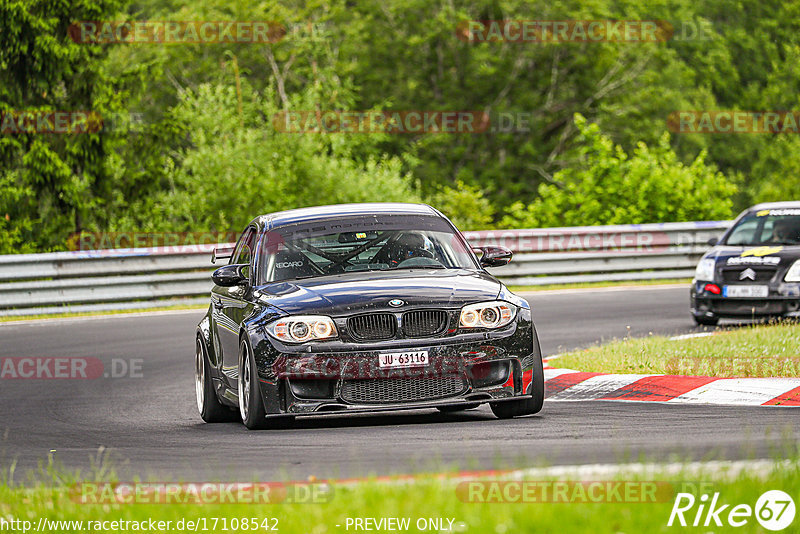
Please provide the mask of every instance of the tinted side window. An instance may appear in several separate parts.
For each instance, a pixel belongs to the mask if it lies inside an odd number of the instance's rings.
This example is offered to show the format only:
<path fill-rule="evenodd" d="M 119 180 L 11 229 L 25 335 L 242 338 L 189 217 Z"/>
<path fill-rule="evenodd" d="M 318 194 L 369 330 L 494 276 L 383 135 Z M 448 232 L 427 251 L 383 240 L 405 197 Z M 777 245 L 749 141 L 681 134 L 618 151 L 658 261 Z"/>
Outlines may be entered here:
<path fill-rule="evenodd" d="M 255 233 L 254 229 L 251 227 L 246 229 L 238 243 L 234 254 L 230 263 L 237 264 L 251 264 L 252 253 L 254 242 Z"/>

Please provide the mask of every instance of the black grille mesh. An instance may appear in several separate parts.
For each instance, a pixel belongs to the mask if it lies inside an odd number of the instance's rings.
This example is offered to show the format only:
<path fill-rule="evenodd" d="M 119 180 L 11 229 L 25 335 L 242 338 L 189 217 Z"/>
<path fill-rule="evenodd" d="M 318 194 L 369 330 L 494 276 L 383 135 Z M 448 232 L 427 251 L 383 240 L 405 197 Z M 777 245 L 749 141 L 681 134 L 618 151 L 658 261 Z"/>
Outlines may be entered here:
<path fill-rule="evenodd" d="M 345 380 L 342 385 L 341 396 L 346 402 L 355 403 L 385 403 L 423 401 L 443 398 L 460 394 L 468 388 L 464 379 L 460 377 L 427 377 L 425 378 L 396 378 Z"/>
<path fill-rule="evenodd" d="M 414 338 L 434 336 L 443 332 L 447 328 L 448 317 L 446 311 L 436 310 L 409 311 L 403 315 L 403 331 L 406 336 Z"/>
<path fill-rule="evenodd" d="M 724 282 L 737 282 L 746 284 L 756 282 L 767 282 L 771 280 L 778 269 L 774 267 L 765 268 L 763 267 L 758 268 L 748 267 L 743 267 L 723 269 L 722 274 Z M 742 280 L 740 280 L 741 273 L 748 268 L 751 268 L 756 273 L 755 280 L 751 280 L 749 277 Z"/>
<path fill-rule="evenodd" d="M 386 340 L 395 337 L 397 324 L 394 315 L 390 314 L 372 314 L 353 317 L 348 320 L 348 330 L 353 338 L 360 341 Z"/>

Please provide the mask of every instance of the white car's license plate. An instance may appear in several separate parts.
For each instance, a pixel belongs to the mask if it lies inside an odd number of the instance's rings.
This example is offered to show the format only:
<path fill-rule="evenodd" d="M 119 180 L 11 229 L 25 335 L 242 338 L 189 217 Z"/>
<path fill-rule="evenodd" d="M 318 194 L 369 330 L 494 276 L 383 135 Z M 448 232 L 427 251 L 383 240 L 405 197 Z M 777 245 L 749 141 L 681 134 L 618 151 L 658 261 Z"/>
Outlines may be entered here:
<path fill-rule="evenodd" d="M 765 285 L 729 285 L 723 287 L 723 296 L 731 298 L 764 298 L 768 296 L 769 288 Z"/>
<path fill-rule="evenodd" d="M 409 367 L 418 366 L 426 366 L 429 362 L 429 358 L 428 351 L 410 351 L 408 352 L 385 353 L 379 354 L 379 368 L 386 368 Z"/>

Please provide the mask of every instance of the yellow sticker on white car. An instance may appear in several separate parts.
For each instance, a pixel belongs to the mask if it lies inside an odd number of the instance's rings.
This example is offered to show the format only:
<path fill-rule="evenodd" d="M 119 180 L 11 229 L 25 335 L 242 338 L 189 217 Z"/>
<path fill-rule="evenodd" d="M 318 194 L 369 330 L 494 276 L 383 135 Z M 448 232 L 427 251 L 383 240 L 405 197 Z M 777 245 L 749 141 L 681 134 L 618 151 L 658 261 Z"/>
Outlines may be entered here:
<path fill-rule="evenodd" d="M 782 251 L 784 247 L 782 246 L 764 246 L 755 248 L 742 252 L 741 257 L 746 257 L 750 256 L 761 257 L 769 255 L 778 253 Z"/>

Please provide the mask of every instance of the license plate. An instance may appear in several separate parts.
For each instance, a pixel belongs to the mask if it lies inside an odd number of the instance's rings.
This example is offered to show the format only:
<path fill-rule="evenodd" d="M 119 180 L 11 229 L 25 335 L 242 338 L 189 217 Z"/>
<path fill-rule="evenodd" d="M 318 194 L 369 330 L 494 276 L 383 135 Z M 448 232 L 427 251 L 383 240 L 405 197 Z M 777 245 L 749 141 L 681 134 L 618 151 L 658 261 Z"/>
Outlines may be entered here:
<path fill-rule="evenodd" d="M 411 367 L 418 366 L 426 366 L 429 362 L 428 351 L 413 351 L 409 352 L 385 353 L 379 355 L 379 368 L 385 368 Z"/>
<path fill-rule="evenodd" d="M 762 285 L 736 285 L 734 286 L 724 286 L 723 291 L 723 296 L 731 298 L 764 298 L 768 296 L 768 286 Z"/>

